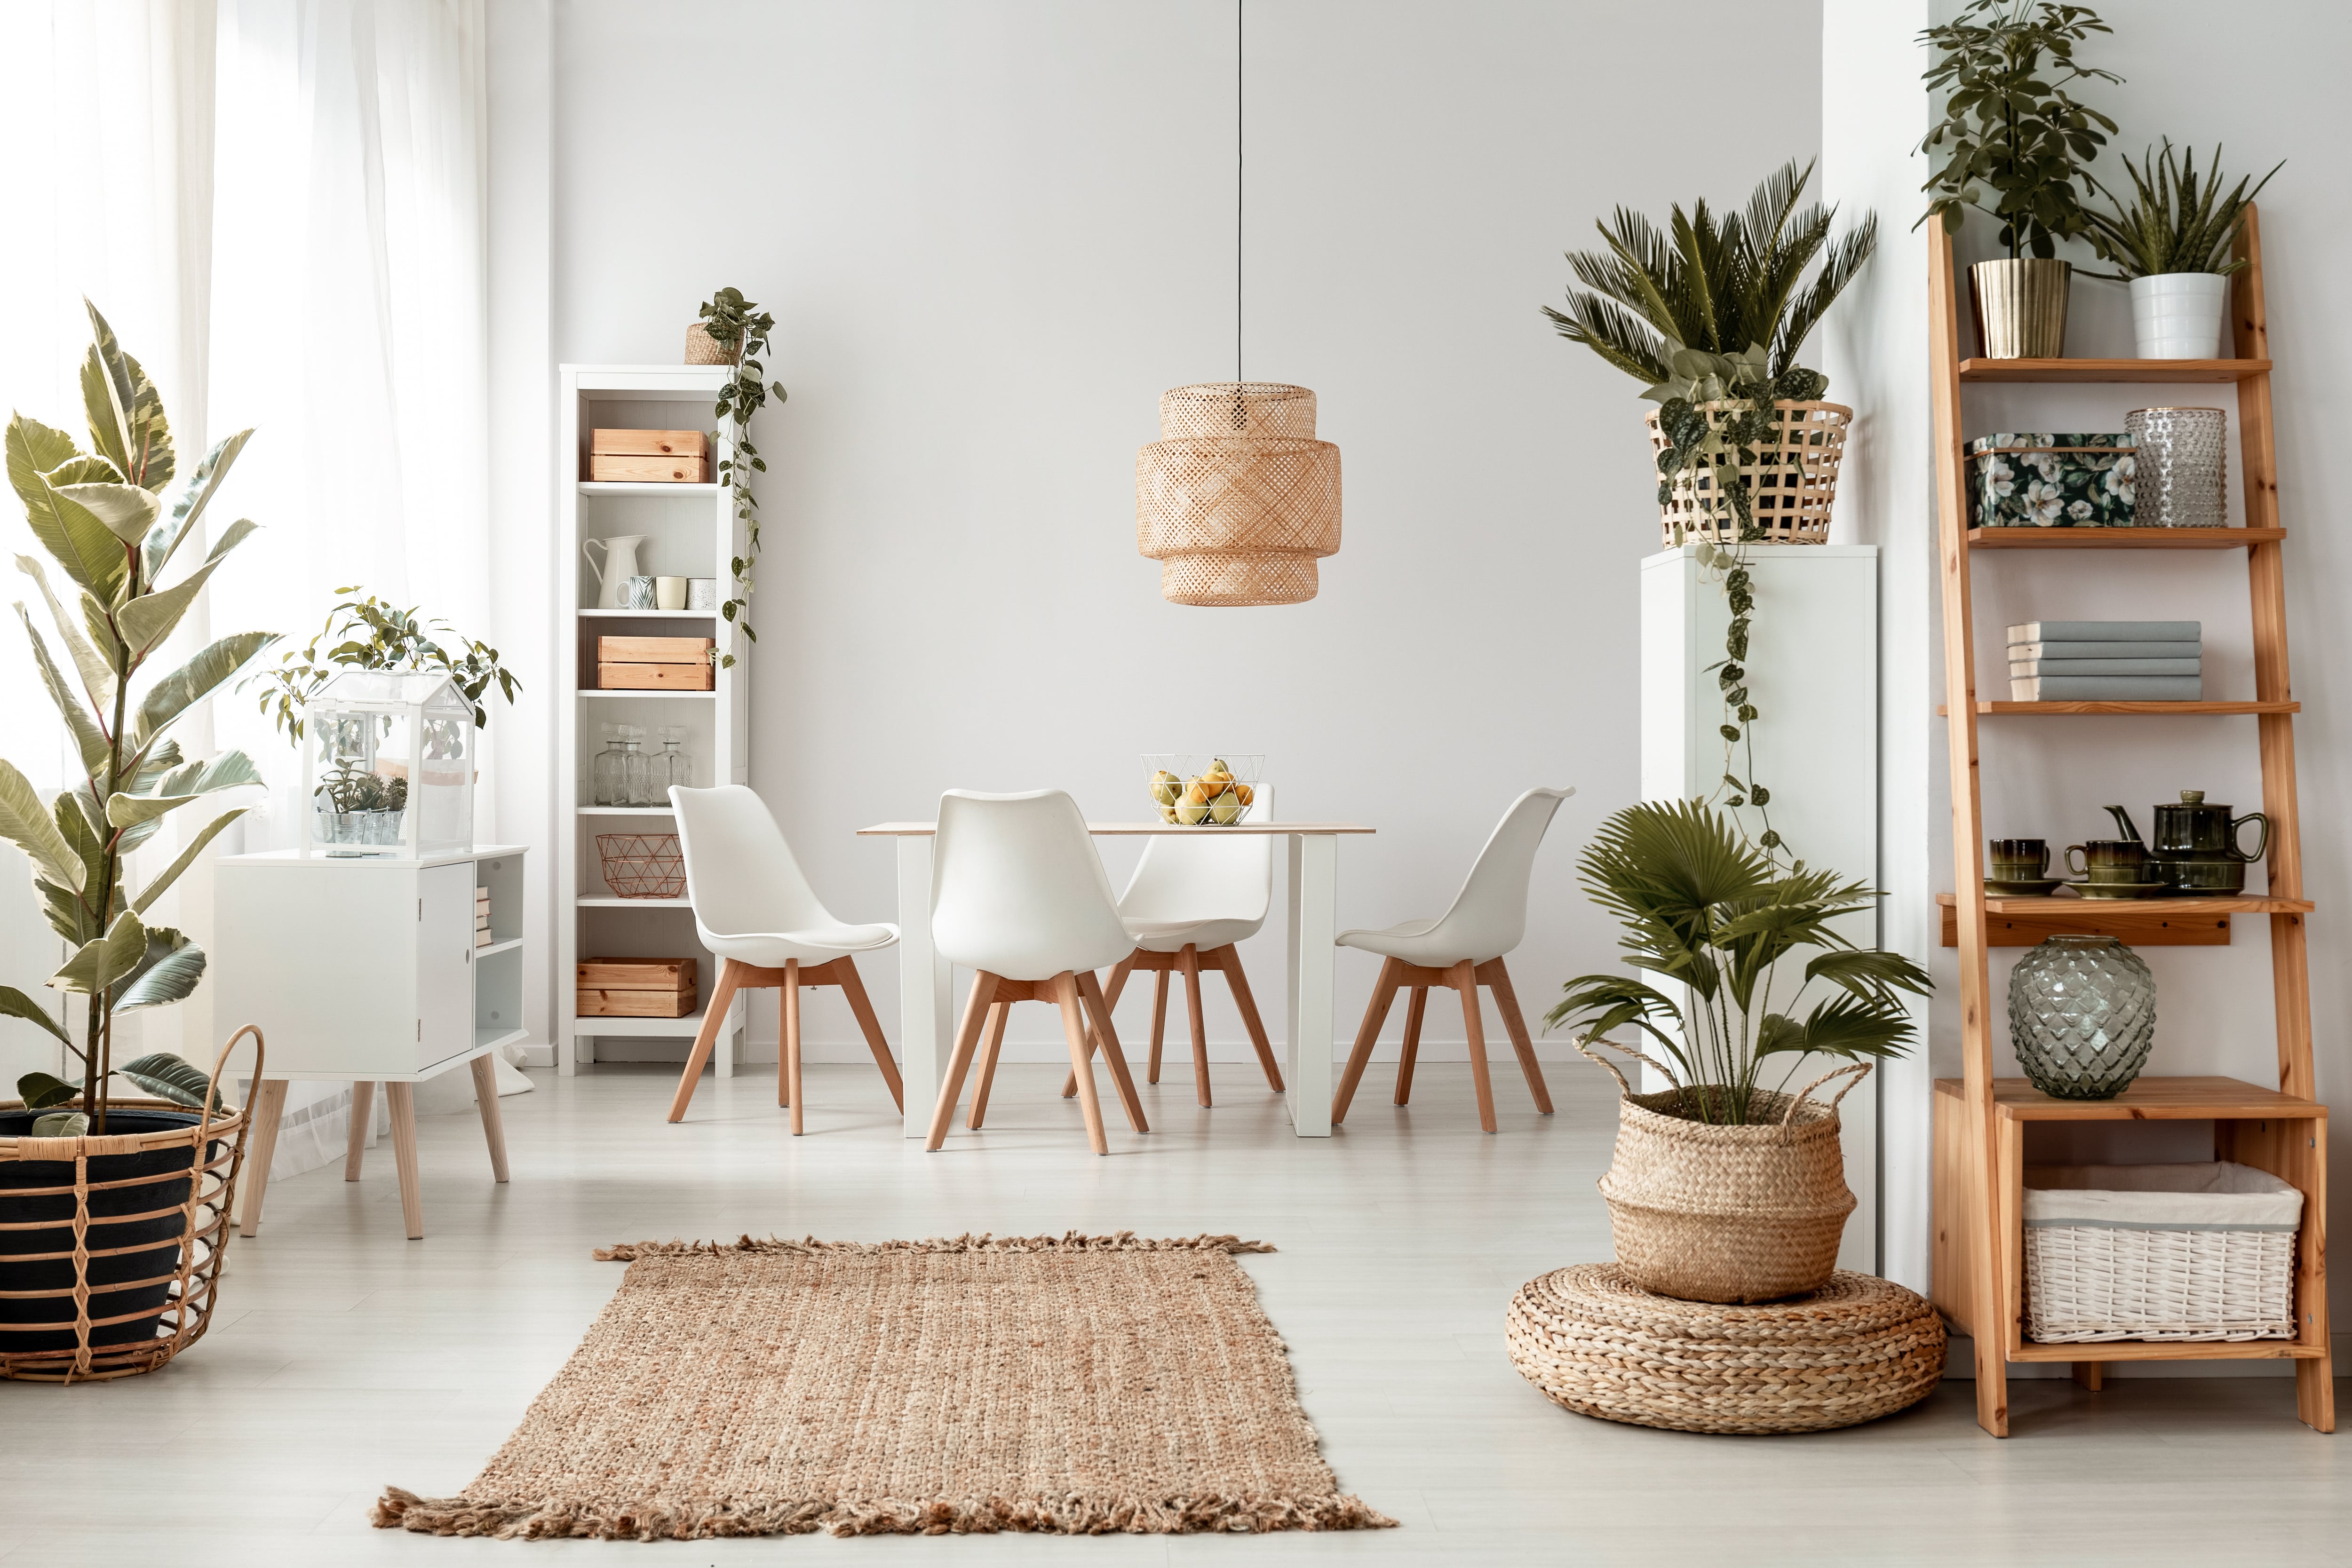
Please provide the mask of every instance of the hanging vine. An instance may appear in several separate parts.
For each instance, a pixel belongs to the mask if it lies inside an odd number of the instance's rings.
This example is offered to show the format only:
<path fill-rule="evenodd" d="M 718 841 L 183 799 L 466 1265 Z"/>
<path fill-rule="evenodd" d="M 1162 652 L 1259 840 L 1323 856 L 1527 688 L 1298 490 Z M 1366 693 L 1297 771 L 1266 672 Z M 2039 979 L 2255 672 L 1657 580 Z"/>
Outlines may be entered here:
<path fill-rule="evenodd" d="M 1722 659 L 1708 668 L 1717 677 L 1724 713 L 1717 731 L 1725 746 L 1720 784 L 1706 798 L 1734 811 L 1752 808 L 1760 826 L 1749 838 L 1778 864 L 1787 847 L 1769 819 L 1770 789 L 1756 777 L 1751 729 L 1760 716 L 1746 676 L 1756 607 L 1752 547 L 1768 536 L 1755 517 L 1748 475 L 1755 473 L 1759 449 L 1776 445 L 1779 433 L 1775 402 L 1815 402 L 1827 388 L 1821 373 L 1793 365 L 1772 376 L 1762 345 L 1753 345 L 1747 352 L 1726 356 L 1681 350 L 1673 356 L 1674 375 L 1644 394 L 1663 399 L 1658 426 L 1669 444 L 1657 458 L 1660 506 L 1669 503 L 1678 476 L 1706 482 L 1731 512 L 1732 538 L 1728 545 L 1705 534 L 1692 539 L 1704 573 L 1722 591 L 1729 614 Z M 1719 421 L 1710 421 L 1703 404 L 1730 404 Z"/>
<path fill-rule="evenodd" d="M 734 373 L 717 396 L 713 417 L 730 423 L 732 431 L 718 471 L 721 482 L 730 485 L 733 516 L 745 527 L 744 554 L 730 559 L 731 596 L 721 605 L 720 615 L 750 642 L 757 641 L 749 615 L 749 601 L 753 589 L 754 563 L 761 549 L 761 527 L 750 476 L 767 468 L 749 437 L 751 417 L 767 402 L 771 392 L 781 404 L 788 395 L 780 382 L 766 382 L 761 358 L 769 352 L 773 317 L 745 298 L 740 288 L 723 287 L 698 309 L 709 339 L 726 353 Z M 721 667 L 730 667 L 738 661 L 731 649 L 719 656 Z"/>

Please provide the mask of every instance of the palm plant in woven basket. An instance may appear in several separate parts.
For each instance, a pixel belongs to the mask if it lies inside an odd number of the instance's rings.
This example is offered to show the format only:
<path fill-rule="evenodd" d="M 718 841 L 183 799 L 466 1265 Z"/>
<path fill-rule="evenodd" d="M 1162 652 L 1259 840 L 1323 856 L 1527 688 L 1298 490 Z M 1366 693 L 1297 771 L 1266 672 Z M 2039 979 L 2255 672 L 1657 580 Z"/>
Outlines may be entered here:
<path fill-rule="evenodd" d="M 1916 1032 L 1901 993 L 1926 994 L 1933 985 L 1927 973 L 1902 954 L 1859 948 L 1834 928 L 1839 918 L 1874 910 L 1878 894 L 1864 884 L 1799 862 L 1782 868 L 1745 840 L 1727 814 L 1696 800 L 1638 803 L 1608 818 L 1580 861 L 1580 879 L 1595 902 L 1619 918 L 1629 966 L 1664 985 L 1624 974 L 1591 974 L 1570 979 L 1546 1022 L 1573 1028 L 1583 1040 L 1638 1052 L 1603 1037 L 1630 1024 L 1666 1058 L 1656 1064 L 1673 1084 L 1669 1113 L 1704 1123 L 1742 1126 L 1780 1113 L 1790 1074 L 1809 1053 L 1855 1061 L 1901 1054 Z M 1793 977 L 1782 967 L 1806 948 L 1818 950 Z M 1776 1057 L 1790 1068 L 1776 1083 L 1765 1082 Z"/>

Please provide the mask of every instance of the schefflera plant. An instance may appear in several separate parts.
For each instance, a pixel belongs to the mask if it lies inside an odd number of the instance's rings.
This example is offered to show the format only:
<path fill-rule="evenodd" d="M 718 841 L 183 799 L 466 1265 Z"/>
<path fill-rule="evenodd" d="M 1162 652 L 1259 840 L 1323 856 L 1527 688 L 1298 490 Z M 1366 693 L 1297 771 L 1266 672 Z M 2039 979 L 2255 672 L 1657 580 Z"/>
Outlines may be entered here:
<path fill-rule="evenodd" d="M 61 666 L 21 601 L 16 603 L 44 686 L 60 712 L 77 749 L 81 778 L 47 806 L 21 769 L 0 758 L 0 834 L 26 854 L 47 920 L 72 952 L 47 986 L 89 998 L 80 1041 L 21 990 L 0 986 L 0 1013 L 28 1019 L 55 1035 L 83 1067 L 79 1084 L 39 1071 L 17 1080 L 28 1110 L 81 1104 L 36 1120 L 36 1136 L 103 1133 L 113 1078 L 180 1104 L 201 1105 L 207 1075 L 178 1056 L 160 1052 L 118 1066 L 111 1061 L 113 1019 L 120 1014 L 185 999 L 202 978 L 205 955 L 179 930 L 144 923 L 149 909 L 244 808 L 223 810 L 141 889 L 130 885 L 126 860 L 173 810 L 225 790 L 262 780 L 250 758 L 233 749 L 206 761 L 186 759 L 168 732 L 180 718 L 230 680 L 278 634 L 253 631 L 222 637 L 157 679 L 142 676 L 225 558 L 257 528 L 242 518 L 223 530 L 206 556 L 167 588 L 161 583 L 252 433 L 241 430 L 213 447 L 166 516 L 163 508 L 177 465 L 162 396 L 91 305 L 92 340 L 79 376 L 93 452 L 82 453 L 67 434 L 14 413 L 5 430 L 5 466 L 35 537 L 67 580 L 56 585 L 36 558 L 16 558 L 47 604 L 67 659 Z"/>

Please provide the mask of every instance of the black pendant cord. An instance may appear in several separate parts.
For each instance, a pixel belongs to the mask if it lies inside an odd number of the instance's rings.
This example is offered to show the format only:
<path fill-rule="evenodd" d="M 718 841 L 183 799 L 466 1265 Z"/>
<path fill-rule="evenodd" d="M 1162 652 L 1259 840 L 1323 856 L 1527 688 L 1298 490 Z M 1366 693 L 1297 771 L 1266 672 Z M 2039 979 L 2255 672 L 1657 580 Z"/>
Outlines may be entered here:
<path fill-rule="evenodd" d="M 1236 384 L 1243 381 L 1243 322 L 1244 145 L 1244 37 L 1243 16 L 1244 0 L 1236 1 Z"/>

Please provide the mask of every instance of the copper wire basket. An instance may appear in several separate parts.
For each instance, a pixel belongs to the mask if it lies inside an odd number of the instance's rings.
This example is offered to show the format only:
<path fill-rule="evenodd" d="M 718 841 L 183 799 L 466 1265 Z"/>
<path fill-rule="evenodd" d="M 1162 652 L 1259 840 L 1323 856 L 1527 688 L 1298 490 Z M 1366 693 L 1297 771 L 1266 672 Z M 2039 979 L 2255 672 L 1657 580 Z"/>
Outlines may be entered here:
<path fill-rule="evenodd" d="M 687 881 L 679 837 L 675 833 L 644 834 L 609 833 L 596 835 L 595 841 L 604 878 L 614 894 L 624 899 L 674 899 L 686 895 Z"/>

